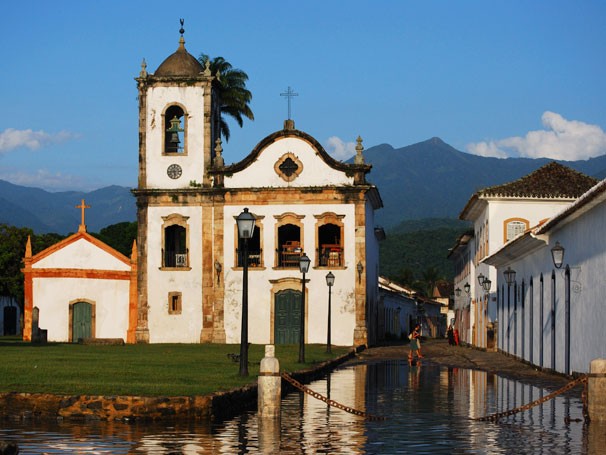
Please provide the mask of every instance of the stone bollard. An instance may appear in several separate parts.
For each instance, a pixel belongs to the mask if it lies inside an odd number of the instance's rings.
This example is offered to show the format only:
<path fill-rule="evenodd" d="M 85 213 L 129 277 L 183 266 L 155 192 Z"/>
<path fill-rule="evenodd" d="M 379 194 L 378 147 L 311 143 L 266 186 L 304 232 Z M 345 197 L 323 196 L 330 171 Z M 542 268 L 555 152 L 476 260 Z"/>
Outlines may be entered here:
<path fill-rule="evenodd" d="M 605 377 L 588 377 L 588 410 L 590 421 L 597 421 L 606 422 L 606 359 L 596 359 L 590 362 L 590 374 L 599 373 Z"/>
<path fill-rule="evenodd" d="M 280 418 L 281 393 L 281 378 L 279 368 L 279 361 L 275 357 L 275 345 L 265 345 L 265 356 L 260 363 L 260 370 L 258 380 L 258 413 L 260 418 Z"/>

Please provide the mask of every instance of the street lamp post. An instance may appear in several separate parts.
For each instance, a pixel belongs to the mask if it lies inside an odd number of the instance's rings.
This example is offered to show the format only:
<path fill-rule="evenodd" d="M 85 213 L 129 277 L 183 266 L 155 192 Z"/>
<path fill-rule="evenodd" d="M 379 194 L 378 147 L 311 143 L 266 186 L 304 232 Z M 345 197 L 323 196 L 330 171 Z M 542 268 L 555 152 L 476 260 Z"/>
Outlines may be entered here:
<path fill-rule="evenodd" d="M 326 283 L 329 289 L 328 302 L 327 335 L 327 344 L 326 353 L 332 353 L 331 348 L 331 289 L 334 284 L 335 278 L 334 273 L 330 272 L 326 276 Z"/>
<path fill-rule="evenodd" d="M 243 273 L 242 315 L 241 330 L 239 376 L 248 376 L 248 241 L 253 235 L 255 224 L 255 217 L 249 213 L 248 208 L 244 208 L 244 210 L 236 219 L 239 238 L 242 239 L 243 249 L 242 261 Z"/>
<path fill-rule="evenodd" d="M 305 295 L 305 276 L 309 269 L 310 262 L 309 258 L 304 252 L 299 261 L 299 267 L 302 274 L 302 288 L 301 297 L 300 320 L 300 337 L 299 356 L 298 363 L 305 363 Z"/>

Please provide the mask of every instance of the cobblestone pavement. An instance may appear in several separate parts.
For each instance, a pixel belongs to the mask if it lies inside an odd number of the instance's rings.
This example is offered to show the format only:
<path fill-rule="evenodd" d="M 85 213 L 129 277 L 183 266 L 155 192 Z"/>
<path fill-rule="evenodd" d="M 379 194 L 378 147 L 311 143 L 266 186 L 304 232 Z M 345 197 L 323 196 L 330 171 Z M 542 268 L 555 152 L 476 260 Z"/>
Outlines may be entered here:
<path fill-rule="evenodd" d="M 486 351 L 464 346 L 450 346 L 446 339 L 423 339 L 422 346 L 423 364 L 436 364 L 449 367 L 475 369 L 490 372 L 508 378 L 530 382 L 537 385 L 541 384 L 559 388 L 569 382 L 570 378 L 540 370 L 503 353 Z M 408 341 L 384 346 L 373 347 L 360 352 L 352 359 L 345 364 L 349 365 L 384 360 L 407 359 L 409 351 Z"/>

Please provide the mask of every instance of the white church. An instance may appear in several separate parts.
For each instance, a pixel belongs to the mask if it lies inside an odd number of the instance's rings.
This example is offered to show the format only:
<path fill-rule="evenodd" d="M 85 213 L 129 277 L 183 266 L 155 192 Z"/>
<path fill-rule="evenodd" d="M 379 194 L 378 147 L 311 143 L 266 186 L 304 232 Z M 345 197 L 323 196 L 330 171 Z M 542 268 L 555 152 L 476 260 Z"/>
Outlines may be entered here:
<path fill-rule="evenodd" d="M 248 341 L 257 344 L 297 343 L 299 339 L 301 304 L 304 299 L 305 343 L 326 343 L 327 335 L 329 289 L 325 276 L 331 271 L 335 278 L 331 291 L 331 336 L 333 345 L 366 345 L 374 343 L 379 315 L 378 277 L 379 241 L 385 233 L 374 222 L 374 212 L 383 206 L 378 189 L 365 179 L 372 166 L 364 163 L 362 140 L 358 137 L 354 164 L 346 164 L 331 158 L 315 138 L 295 128 L 293 120 L 284 121 L 283 128 L 260 140 L 247 157 L 237 163 L 225 166 L 217 126 L 221 116 L 215 88 L 221 75 L 214 75 L 186 50 L 182 35 L 177 51 L 164 60 L 153 74 L 147 72 L 145 61 L 137 80 L 139 107 L 139 176 L 136 190 L 138 231 L 136 254 L 130 259 L 87 237 L 83 216 L 79 239 L 57 245 L 32 257 L 26 255 L 26 282 L 24 339 L 32 339 L 32 330 L 45 329 L 48 341 L 77 341 L 81 338 L 119 338 L 132 343 L 239 343 L 241 334 L 244 260 L 248 271 Z M 255 217 L 255 226 L 245 259 L 235 220 L 245 209 Z M 298 260 L 305 254 L 311 262 L 303 284 Z M 63 267 L 79 271 L 68 274 L 39 272 L 50 263 L 56 271 Z M 71 280 L 105 280 L 91 286 Z M 67 253 L 78 255 L 77 266 Z"/>

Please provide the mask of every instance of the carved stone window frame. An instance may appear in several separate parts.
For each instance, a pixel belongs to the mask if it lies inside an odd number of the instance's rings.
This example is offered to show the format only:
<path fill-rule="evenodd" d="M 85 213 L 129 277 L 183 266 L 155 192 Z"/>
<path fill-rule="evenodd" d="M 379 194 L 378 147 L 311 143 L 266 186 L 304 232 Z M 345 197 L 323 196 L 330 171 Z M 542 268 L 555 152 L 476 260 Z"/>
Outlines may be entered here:
<path fill-rule="evenodd" d="M 250 266 L 250 250 L 249 253 L 249 264 L 248 271 L 258 271 L 265 270 L 263 255 L 264 249 L 264 230 L 263 221 L 265 217 L 264 215 L 259 215 L 251 212 L 255 218 L 255 226 L 254 230 L 259 232 L 259 245 L 260 249 L 259 266 Z M 238 257 L 239 235 L 237 225 L 237 216 L 234 216 L 234 226 L 233 230 L 234 236 L 234 260 L 232 270 L 242 270 L 244 267 L 237 265 L 239 264 Z"/>
<path fill-rule="evenodd" d="M 274 165 L 274 169 L 277 175 L 279 176 L 285 181 L 289 183 L 293 181 L 300 175 L 303 170 L 303 165 L 302 163 L 295 154 L 291 152 L 287 152 L 278 159 Z M 294 169 L 290 174 L 283 172 L 283 165 L 290 159 L 296 165 L 296 169 Z"/>
<path fill-rule="evenodd" d="M 316 219 L 315 231 L 316 259 L 314 268 L 327 269 L 346 269 L 344 258 L 345 254 L 344 229 L 344 221 L 345 215 L 339 215 L 333 212 L 325 212 L 319 215 L 313 215 Z M 340 230 L 339 238 L 340 236 L 341 260 L 341 266 L 324 266 L 320 265 L 321 257 L 321 247 L 319 234 L 320 228 L 328 224 L 336 225 Z"/>
<path fill-rule="evenodd" d="M 182 314 L 182 292 L 177 291 L 173 291 L 168 293 L 168 298 L 167 302 L 168 308 L 168 315 L 178 315 Z M 175 305 L 172 304 L 175 303 Z"/>
<path fill-rule="evenodd" d="M 276 220 L 274 234 L 274 242 L 276 252 L 274 262 L 274 269 L 288 269 L 295 268 L 294 266 L 290 267 L 284 267 L 279 265 L 280 263 L 281 246 L 279 243 L 279 231 L 281 227 L 286 225 L 291 224 L 299 228 L 299 243 L 302 252 L 306 252 L 304 242 L 304 224 L 302 221 L 305 217 L 305 215 L 298 215 L 292 211 L 277 215 L 273 215 Z M 298 268 L 297 264 L 296 268 Z"/>
<path fill-rule="evenodd" d="M 173 213 L 167 216 L 162 216 L 163 223 L 161 227 L 161 265 L 160 270 L 181 271 L 187 271 L 191 270 L 190 263 L 190 258 L 189 254 L 190 250 L 190 237 L 188 221 L 189 217 L 177 213 Z M 166 239 L 165 236 L 167 228 L 174 225 L 177 225 L 185 229 L 186 249 L 185 247 L 186 261 L 185 266 L 173 267 L 164 267 Z"/>

